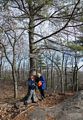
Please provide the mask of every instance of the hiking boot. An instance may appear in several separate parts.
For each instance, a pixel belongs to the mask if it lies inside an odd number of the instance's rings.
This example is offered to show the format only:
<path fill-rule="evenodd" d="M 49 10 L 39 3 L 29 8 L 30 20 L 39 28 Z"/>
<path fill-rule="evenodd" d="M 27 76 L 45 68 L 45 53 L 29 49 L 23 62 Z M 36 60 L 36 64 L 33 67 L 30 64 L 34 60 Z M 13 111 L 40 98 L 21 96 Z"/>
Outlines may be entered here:
<path fill-rule="evenodd" d="M 27 105 L 28 104 L 27 101 L 24 101 L 24 105 Z"/>

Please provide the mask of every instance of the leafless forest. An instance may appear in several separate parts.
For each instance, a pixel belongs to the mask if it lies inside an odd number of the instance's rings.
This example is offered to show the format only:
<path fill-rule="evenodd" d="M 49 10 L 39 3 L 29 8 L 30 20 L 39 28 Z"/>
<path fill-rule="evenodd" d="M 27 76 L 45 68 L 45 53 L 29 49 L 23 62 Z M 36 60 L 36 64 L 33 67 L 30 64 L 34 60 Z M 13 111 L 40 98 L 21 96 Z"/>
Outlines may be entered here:
<path fill-rule="evenodd" d="M 57 114 L 55 114 L 60 112 L 63 117 L 63 113 L 60 110 L 64 109 L 59 106 L 59 109 L 57 109 L 57 105 L 65 106 L 62 103 L 68 99 L 75 99 L 81 104 L 74 96 L 79 94 L 81 97 L 82 93 L 79 92 L 83 90 L 83 0 L 0 0 L 0 120 L 58 120 L 65 120 L 63 119 L 73 120 L 74 117 L 67 118 L 65 117 L 63 118 Z M 29 107 L 24 106 L 21 100 L 27 93 L 27 88 L 26 81 L 32 71 L 40 72 L 41 74 L 45 76 L 46 80 L 46 89 L 45 91 L 46 97 L 44 101 L 38 101 L 38 103 L 30 104 Z M 51 106 L 52 108 L 54 105 L 56 113 L 52 114 Z M 37 95 L 39 95 L 39 91 L 37 89 Z M 37 112 L 37 108 L 39 111 L 39 117 Z M 80 118 L 74 120 L 81 120 L 82 120 L 80 116 Z M 34 117 L 35 113 L 38 117 Z M 72 102 L 71 103 L 72 105 L 76 103 Z M 43 110 L 47 111 L 45 114 Z M 83 104 L 78 106 L 82 106 Z M 44 117 L 40 117 L 44 115 Z M 77 117 L 78 116 L 76 112 Z M 65 111 L 68 112 L 70 111 Z"/>

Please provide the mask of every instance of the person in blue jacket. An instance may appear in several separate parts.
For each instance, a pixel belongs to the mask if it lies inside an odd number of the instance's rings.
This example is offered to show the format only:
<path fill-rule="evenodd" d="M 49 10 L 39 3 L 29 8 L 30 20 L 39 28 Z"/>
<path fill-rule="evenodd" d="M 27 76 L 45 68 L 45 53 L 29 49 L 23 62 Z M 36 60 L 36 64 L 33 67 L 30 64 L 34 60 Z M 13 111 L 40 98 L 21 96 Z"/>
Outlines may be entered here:
<path fill-rule="evenodd" d="M 37 97 L 35 92 L 36 86 L 35 82 L 35 78 L 32 74 L 30 78 L 29 78 L 27 82 L 28 86 L 28 96 L 25 102 L 23 103 L 25 104 L 33 102 L 37 102 Z"/>
<path fill-rule="evenodd" d="M 44 99 L 45 98 L 45 94 L 44 91 L 46 88 L 46 81 L 44 76 L 42 75 L 40 74 L 42 73 L 37 73 L 37 77 L 36 80 L 38 87 L 39 90 L 41 95 L 41 99 Z"/>

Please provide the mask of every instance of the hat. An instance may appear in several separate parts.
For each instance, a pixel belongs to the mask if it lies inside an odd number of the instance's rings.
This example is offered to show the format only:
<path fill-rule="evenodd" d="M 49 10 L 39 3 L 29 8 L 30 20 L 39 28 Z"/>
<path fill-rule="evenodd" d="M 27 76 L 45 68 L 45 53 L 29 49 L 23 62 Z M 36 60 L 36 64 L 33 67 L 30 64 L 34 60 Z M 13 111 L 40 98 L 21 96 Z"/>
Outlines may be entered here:
<path fill-rule="evenodd" d="M 41 75 L 41 73 L 37 73 L 38 77 L 42 76 Z"/>

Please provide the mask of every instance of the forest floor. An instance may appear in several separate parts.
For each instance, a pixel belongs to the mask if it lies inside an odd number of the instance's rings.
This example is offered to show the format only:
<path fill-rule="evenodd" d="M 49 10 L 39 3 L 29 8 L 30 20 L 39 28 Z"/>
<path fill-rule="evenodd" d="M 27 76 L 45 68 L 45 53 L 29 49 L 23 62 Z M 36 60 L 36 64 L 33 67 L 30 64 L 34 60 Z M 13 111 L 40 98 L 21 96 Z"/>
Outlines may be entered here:
<path fill-rule="evenodd" d="M 6 82 L 8 83 L 4 83 L 4 85 L 0 84 L 0 120 L 83 120 L 83 91 L 77 92 L 79 93 L 74 93 L 70 92 L 63 94 L 50 92 L 46 92 L 46 97 L 43 101 L 39 101 L 36 103 L 32 103 L 26 106 L 19 100 L 25 95 L 26 95 L 27 90 L 25 86 L 25 84 L 19 85 L 19 95 L 18 100 L 14 100 L 13 97 L 13 87 L 10 83 Z M 39 97 L 39 93 L 37 91 L 37 93 Z"/>

